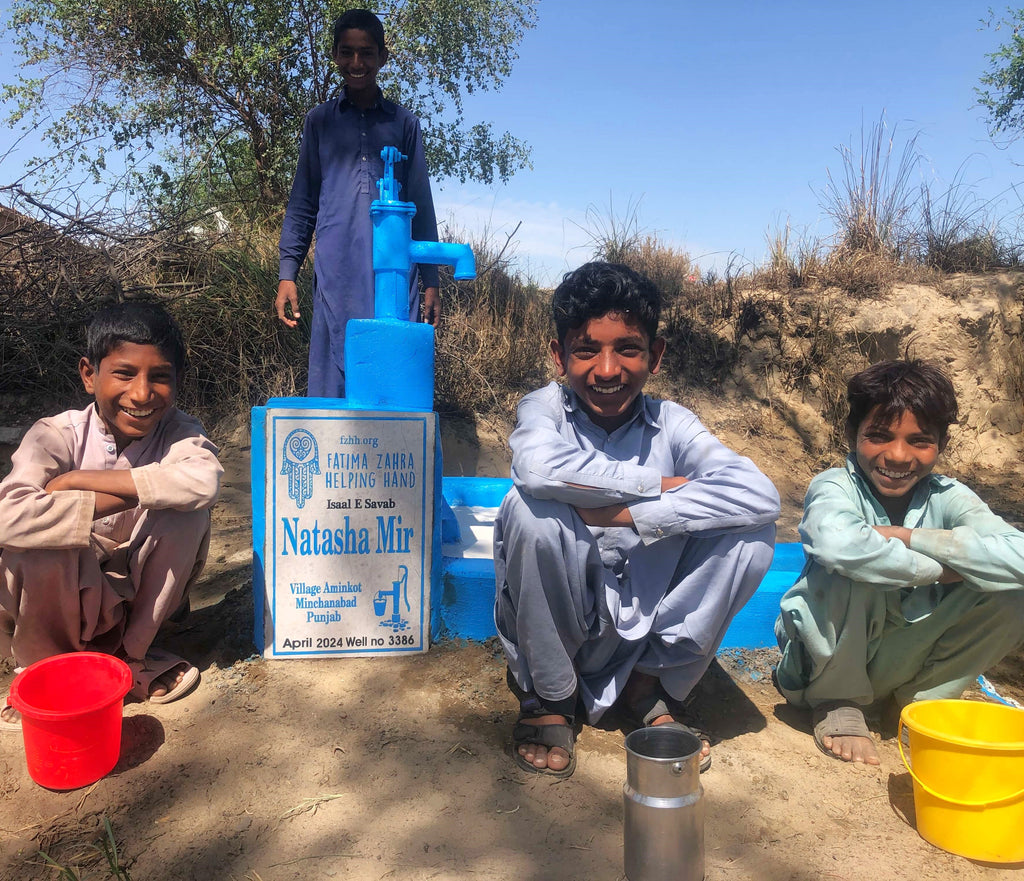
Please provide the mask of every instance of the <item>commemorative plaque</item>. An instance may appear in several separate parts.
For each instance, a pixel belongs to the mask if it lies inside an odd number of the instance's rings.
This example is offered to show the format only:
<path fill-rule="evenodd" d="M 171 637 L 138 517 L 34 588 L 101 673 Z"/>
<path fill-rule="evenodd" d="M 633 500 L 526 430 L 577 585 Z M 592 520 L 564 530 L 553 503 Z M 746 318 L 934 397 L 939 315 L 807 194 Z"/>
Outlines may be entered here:
<path fill-rule="evenodd" d="M 260 414 L 263 431 L 262 449 L 253 448 L 255 490 L 258 456 L 265 458 L 264 522 L 254 525 L 254 533 L 262 535 L 263 610 L 257 617 L 257 640 L 266 658 L 384 655 L 423 652 L 428 649 L 430 620 L 430 582 L 434 500 L 435 414 L 428 412 L 376 412 L 356 410 L 268 408 Z"/>

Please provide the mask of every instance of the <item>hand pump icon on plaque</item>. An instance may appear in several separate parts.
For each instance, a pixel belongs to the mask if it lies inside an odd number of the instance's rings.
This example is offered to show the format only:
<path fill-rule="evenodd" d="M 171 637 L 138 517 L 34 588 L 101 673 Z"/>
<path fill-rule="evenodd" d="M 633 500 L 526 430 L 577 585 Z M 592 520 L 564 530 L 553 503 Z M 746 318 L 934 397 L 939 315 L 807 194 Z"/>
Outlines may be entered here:
<path fill-rule="evenodd" d="M 378 626 L 390 629 L 395 633 L 408 629 L 410 625 L 408 620 L 402 617 L 399 602 L 401 598 L 404 602 L 407 612 L 412 610 L 408 599 L 408 568 L 404 565 L 399 565 L 400 574 L 398 580 L 393 582 L 391 590 L 378 590 L 373 601 L 375 614 L 383 619 Z M 390 600 L 393 612 L 390 617 L 386 617 Z"/>

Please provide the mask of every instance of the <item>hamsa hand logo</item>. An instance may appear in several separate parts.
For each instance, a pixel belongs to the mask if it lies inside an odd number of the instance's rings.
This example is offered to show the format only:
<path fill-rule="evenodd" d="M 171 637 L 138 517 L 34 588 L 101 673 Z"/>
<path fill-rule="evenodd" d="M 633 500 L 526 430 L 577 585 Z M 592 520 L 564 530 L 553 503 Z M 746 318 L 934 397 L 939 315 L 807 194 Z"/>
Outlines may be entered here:
<path fill-rule="evenodd" d="M 306 429 L 298 428 L 289 433 L 284 442 L 282 452 L 282 466 L 281 475 L 288 475 L 288 494 L 295 502 L 298 508 L 302 508 L 307 500 L 311 498 L 313 487 L 312 476 L 320 473 L 317 442 L 314 436 Z"/>

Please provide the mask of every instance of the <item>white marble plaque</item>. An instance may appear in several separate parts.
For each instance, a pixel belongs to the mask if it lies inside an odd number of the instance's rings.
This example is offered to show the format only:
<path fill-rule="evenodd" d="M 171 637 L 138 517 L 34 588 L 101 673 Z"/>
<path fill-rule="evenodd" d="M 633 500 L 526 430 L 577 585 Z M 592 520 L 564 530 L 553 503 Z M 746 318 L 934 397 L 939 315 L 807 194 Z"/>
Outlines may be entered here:
<path fill-rule="evenodd" d="M 435 426 L 433 413 L 268 409 L 266 420 L 266 491 L 264 654 L 265 658 L 387 655 L 427 651 L 429 640 Z"/>

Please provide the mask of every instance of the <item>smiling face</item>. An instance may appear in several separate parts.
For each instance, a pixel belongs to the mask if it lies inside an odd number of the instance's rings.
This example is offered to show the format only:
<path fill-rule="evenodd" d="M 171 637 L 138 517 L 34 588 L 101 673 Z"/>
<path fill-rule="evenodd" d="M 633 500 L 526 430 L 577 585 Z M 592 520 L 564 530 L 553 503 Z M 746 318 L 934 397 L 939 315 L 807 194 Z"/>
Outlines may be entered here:
<path fill-rule="evenodd" d="M 98 412 L 106 427 L 114 438 L 119 453 L 134 440 L 144 437 L 152 431 L 165 413 L 174 406 L 177 388 L 177 376 L 175 366 L 156 345 L 121 342 L 100 360 L 97 368 L 85 357 L 80 362 L 80 372 L 86 392 L 94 396 Z"/>
<path fill-rule="evenodd" d="M 371 34 L 358 28 L 350 28 L 342 31 L 333 51 L 333 59 L 344 79 L 348 99 L 358 106 L 364 108 L 371 106 L 376 100 L 378 91 L 377 76 L 380 69 L 388 59 L 387 49 L 381 49 Z"/>
<path fill-rule="evenodd" d="M 594 423 L 610 433 L 628 420 L 634 400 L 641 393 L 648 376 L 658 372 L 666 342 L 660 338 L 651 341 L 642 326 L 627 314 L 611 312 L 587 321 L 579 328 L 569 330 L 562 345 L 556 340 L 551 340 L 551 353 L 560 376 L 565 376 Z"/>
<path fill-rule="evenodd" d="M 855 452 L 858 465 L 868 478 L 874 494 L 888 511 L 902 507 L 905 512 L 913 488 L 931 473 L 938 457 L 945 447 L 948 437 L 938 435 L 934 430 L 922 428 L 912 411 L 903 411 L 898 418 L 889 424 L 874 422 L 880 408 L 876 407 L 869 412 L 858 428 L 855 443 Z"/>

